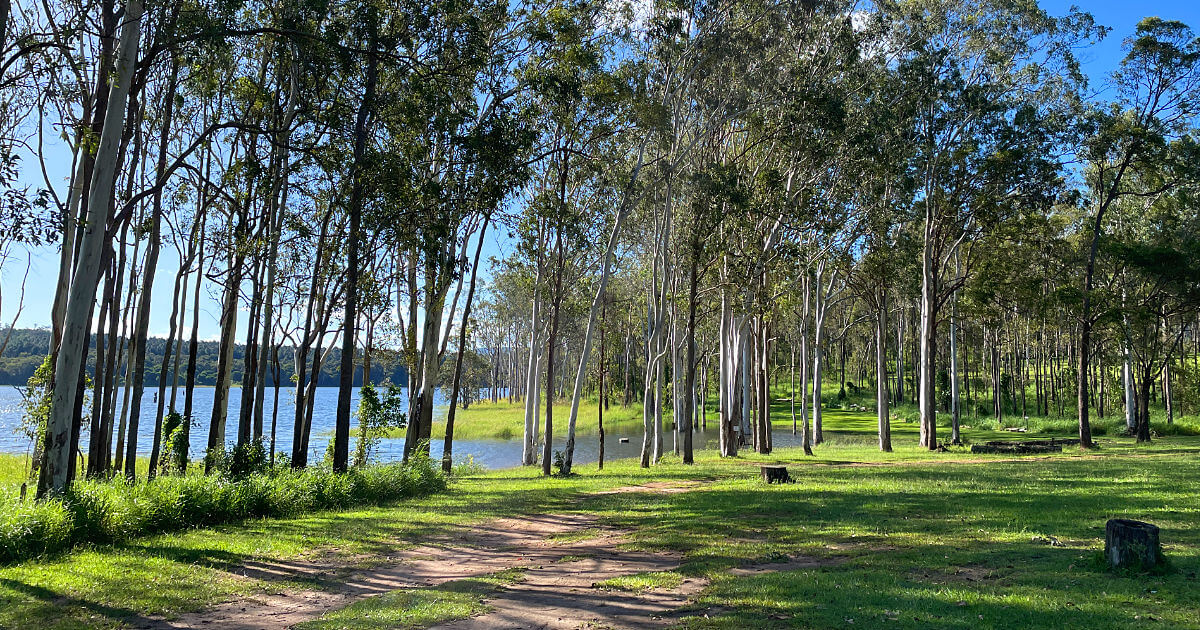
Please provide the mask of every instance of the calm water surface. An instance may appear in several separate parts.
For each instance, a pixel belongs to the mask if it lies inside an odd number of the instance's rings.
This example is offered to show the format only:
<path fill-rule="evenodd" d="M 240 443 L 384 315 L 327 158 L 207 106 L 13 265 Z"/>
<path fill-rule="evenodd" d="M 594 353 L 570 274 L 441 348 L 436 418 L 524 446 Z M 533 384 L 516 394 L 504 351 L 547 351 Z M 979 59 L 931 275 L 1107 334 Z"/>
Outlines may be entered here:
<path fill-rule="evenodd" d="M 459 461 L 469 457 L 486 468 L 505 468 L 520 465 L 521 441 L 517 438 L 510 440 L 486 439 L 454 440 L 454 460 Z M 0 452 L 25 454 L 30 450 L 30 441 L 20 430 L 22 411 L 20 391 L 14 386 L 0 386 Z M 337 387 L 319 387 L 316 392 L 309 460 L 316 461 L 323 457 L 333 431 L 338 391 Z M 207 444 L 207 427 L 212 408 L 214 388 L 195 388 L 194 416 L 200 420 L 200 426 L 193 426 L 191 438 L 191 453 L 194 457 L 203 452 Z M 291 389 L 281 389 L 276 435 L 276 450 L 290 453 L 293 438 L 294 398 Z M 606 460 L 640 456 L 641 431 L 627 434 L 609 429 L 606 436 Z M 153 421 L 157 408 L 156 389 L 148 389 L 142 399 L 137 453 L 148 456 L 152 445 Z M 577 463 L 594 463 L 599 455 L 597 436 L 580 434 L 577 438 L 575 457 Z M 404 438 L 382 439 L 374 456 L 380 461 L 397 461 L 403 456 Z M 226 436 L 236 435 L 241 393 L 240 388 L 231 388 Z M 707 431 L 697 431 L 693 444 L 698 449 L 717 448 L 716 422 L 711 422 Z M 775 430 L 773 437 L 775 446 L 799 446 L 799 439 L 786 430 Z M 272 389 L 267 388 L 264 413 L 264 434 L 269 435 L 273 410 Z M 446 401 L 439 391 L 434 401 L 439 407 L 434 417 L 444 418 Z M 431 452 L 435 459 L 441 459 L 443 441 L 434 438 Z M 551 449 L 562 449 L 564 438 L 558 434 Z M 358 407 L 358 388 L 354 389 L 352 408 Z M 671 450 L 673 437 L 667 434 L 666 450 Z M 86 428 L 80 443 L 87 445 Z M 182 407 L 182 389 L 178 401 Z"/>

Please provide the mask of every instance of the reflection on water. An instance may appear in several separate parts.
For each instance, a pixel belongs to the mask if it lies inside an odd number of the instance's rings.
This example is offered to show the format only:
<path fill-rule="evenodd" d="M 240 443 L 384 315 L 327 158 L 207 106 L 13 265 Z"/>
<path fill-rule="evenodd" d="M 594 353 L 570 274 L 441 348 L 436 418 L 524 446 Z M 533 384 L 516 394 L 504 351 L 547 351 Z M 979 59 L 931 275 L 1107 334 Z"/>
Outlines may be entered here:
<path fill-rule="evenodd" d="M 489 439 L 454 440 L 454 459 L 459 462 L 469 456 L 485 468 L 504 468 L 520 465 L 521 441 L 517 438 L 511 440 Z M 14 386 L 0 386 L 0 452 L 27 453 L 30 447 L 29 441 L 19 430 L 22 412 L 20 392 Z M 316 392 L 309 457 L 312 462 L 323 457 L 332 434 L 338 394 L 337 387 L 321 387 Z M 207 427 L 212 407 L 214 388 L 196 388 L 193 415 L 201 421 L 192 430 L 191 449 L 193 457 L 203 452 L 207 444 Z M 606 460 L 640 456 L 642 433 L 638 427 L 625 431 L 611 429 L 607 431 L 605 448 Z M 276 451 L 291 452 L 294 407 L 292 390 L 280 390 L 280 405 L 276 430 Z M 148 389 L 143 396 L 137 453 L 148 456 L 152 445 L 153 421 L 157 408 L 156 389 Z M 596 462 L 599 447 L 597 435 L 578 434 L 574 458 L 577 464 Z M 395 461 L 402 457 L 404 442 L 402 438 L 382 439 L 375 452 L 379 461 Z M 717 449 L 718 435 L 715 421 L 706 430 L 698 428 L 693 441 L 695 450 Z M 228 435 L 235 435 L 241 396 L 240 388 L 230 388 Z M 773 437 L 775 447 L 799 446 L 799 438 L 786 430 L 775 430 Z M 272 389 L 267 389 L 264 414 L 264 433 L 269 435 L 273 410 Z M 431 446 L 433 458 L 440 459 L 442 454 L 442 440 L 435 437 Z M 564 435 L 555 435 L 551 451 L 563 449 Z M 674 434 L 666 435 L 665 451 L 672 451 Z M 441 407 L 446 402 L 439 391 L 434 401 Z M 352 409 L 358 406 L 358 388 L 354 389 Z M 86 429 L 81 444 L 87 444 Z"/>

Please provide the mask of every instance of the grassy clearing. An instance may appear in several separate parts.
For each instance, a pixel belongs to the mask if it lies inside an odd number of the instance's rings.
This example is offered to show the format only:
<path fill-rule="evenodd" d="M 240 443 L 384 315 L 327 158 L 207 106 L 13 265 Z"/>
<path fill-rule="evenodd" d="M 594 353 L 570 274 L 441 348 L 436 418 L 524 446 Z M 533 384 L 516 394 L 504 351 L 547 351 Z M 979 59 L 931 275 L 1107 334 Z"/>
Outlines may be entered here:
<path fill-rule="evenodd" d="M 291 562 L 308 557 L 380 558 L 400 546 L 490 518 L 527 514 L 587 513 L 630 531 L 628 548 L 682 552 L 684 560 L 678 575 L 707 577 L 711 582 L 682 622 L 687 628 L 847 627 L 915 627 L 1195 628 L 1200 615 L 1200 496 L 1193 490 L 1200 481 L 1200 439 L 1187 436 L 1163 438 L 1141 447 L 1128 438 L 1106 437 L 1099 452 L 1074 451 L 1028 459 L 917 450 L 914 427 L 896 425 L 896 453 L 882 454 L 873 448 L 873 417 L 847 412 L 825 416 L 830 439 L 809 459 L 794 448 L 722 461 L 710 452 L 699 453 L 695 466 L 684 466 L 672 457 L 648 471 L 630 461 L 610 462 L 600 474 L 593 465 L 576 466 L 576 477 L 544 479 L 528 468 L 496 471 L 456 480 L 448 492 L 393 505 L 242 523 L 151 537 L 0 567 L 0 627 L 114 628 L 141 616 L 194 610 L 249 593 L 281 588 L 280 583 L 240 576 L 239 567 L 252 562 Z M 1133 517 L 1159 524 L 1171 569 L 1161 576 L 1111 575 L 1096 564 L 1106 518 Z M 828 566 L 736 577 L 727 572 L 733 567 L 771 562 L 796 553 L 830 560 Z M 706 481 L 692 492 L 593 494 L 599 490 L 653 481 Z M 787 463 L 798 484 L 766 486 L 757 480 L 757 463 Z M 971 429 L 966 435 L 976 441 L 992 434 Z"/>
<path fill-rule="evenodd" d="M 396 630 L 425 627 L 483 614 L 491 609 L 482 600 L 501 587 L 521 581 L 524 572 L 518 568 L 486 576 L 447 582 L 433 588 L 396 590 L 359 601 L 343 609 L 329 612 L 317 620 L 296 625 L 296 630 Z"/>

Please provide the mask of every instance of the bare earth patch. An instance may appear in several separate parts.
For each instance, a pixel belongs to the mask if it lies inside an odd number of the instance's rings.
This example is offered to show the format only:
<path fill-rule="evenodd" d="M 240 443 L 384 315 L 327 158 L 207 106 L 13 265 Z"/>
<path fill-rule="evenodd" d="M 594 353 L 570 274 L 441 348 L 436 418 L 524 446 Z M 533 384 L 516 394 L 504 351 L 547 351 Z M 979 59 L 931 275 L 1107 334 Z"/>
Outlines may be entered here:
<path fill-rule="evenodd" d="M 623 533 L 600 525 L 593 517 L 578 515 L 541 515 L 497 520 L 470 527 L 455 537 L 431 541 L 389 555 L 371 569 L 353 569 L 346 561 L 324 560 L 245 564 L 232 573 L 273 581 L 312 581 L 325 588 L 263 593 L 170 620 L 160 619 L 138 620 L 131 627 L 143 630 L 202 628 L 281 630 L 368 597 L 397 589 L 426 587 L 519 567 L 527 568 L 524 580 L 495 594 L 487 600 L 493 611 L 482 616 L 438 626 L 444 628 L 572 628 L 585 627 L 640 628 L 664 624 L 670 611 L 681 607 L 705 585 L 701 579 L 686 579 L 679 587 L 638 593 L 605 591 L 592 587 L 598 581 L 642 572 L 674 570 L 681 562 L 680 554 L 622 551 Z M 595 534 L 584 540 L 569 540 L 568 534 L 582 530 Z"/>

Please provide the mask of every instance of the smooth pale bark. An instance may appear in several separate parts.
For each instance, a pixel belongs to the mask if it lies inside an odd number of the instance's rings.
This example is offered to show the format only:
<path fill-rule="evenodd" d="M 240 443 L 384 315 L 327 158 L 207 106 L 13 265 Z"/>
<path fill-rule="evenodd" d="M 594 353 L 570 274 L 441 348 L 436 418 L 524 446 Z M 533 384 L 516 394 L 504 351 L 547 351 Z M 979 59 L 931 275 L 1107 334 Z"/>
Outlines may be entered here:
<path fill-rule="evenodd" d="M 118 153 L 137 54 L 143 8 L 141 0 L 127 0 L 125 7 L 116 63 L 116 77 L 109 94 L 109 104 L 96 153 L 96 162 L 88 198 L 88 214 L 63 319 L 63 336 L 55 366 L 55 379 L 51 411 L 44 439 L 44 453 L 38 483 L 38 497 L 65 493 L 71 482 L 70 473 L 74 445 L 70 443 L 80 380 L 76 377 L 81 371 L 86 358 L 89 326 L 97 288 L 103 247 L 108 240 L 107 219 L 112 199 Z"/>
<path fill-rule="evenodd" d="M 880 288 L 877 299 L 876 321 L 876 405 L 878 428 L 879 448 L 884 452 L 892 452 L 890 425 L 888 381 L 887 374 L 886 351 L 888 332 L 886 317 L 887 310 L 886 291 Z"/>
<path fill-rule="evenodd" d="M 809 325 L 811 314 L 811 280 L 808 274 L 804 272 L 802 282 L 803 296 L 799 330 L 800 338 L 800 373 L 799 378 L 801 385 L 799 426 L 800 424 L 801 442 L 804 454 L 809 456 L 813 456 L 811 434 L 808 419 L 808 397 L 804 391 L 809 378 L 809 344 Z"/>
<path fill-rule="evenodd" d="M 750 342 L 751 335 L 747 333 L 749 318 L 742 318 L 739 327 L 740 331 L 738 336 L 739 358 L 739 381 L 738 385 L 740 392 L 740 443 L 745 446 L 747 437 L 751 435 L 751 409 L 753 397 L 751 366 L 753 362 L 752 353 Z"/>
<path fill-rule="evenodd" d="M 600 306 L 603 302 L 619 234 L 632 199 L 632 188 L 639 174 L 646 140 L 643 139 L 637 163 L 630 177 L 630 183 L 619 206 L 606 247 L 601 266 L 600 281 L 589 311 L 588 323 L 586 328 L 574 385 L 570 413 L 568 418 L 567 435 L 564 453 L 564 472 L 569 474 L 572 466 L 575 441 L 576 425 L 588 358 L 591 352 L 592 340 Z"/>
<path fill-rule="evenodd" d="M 103 423 L 103 401 L 107 394 L 104 385 L 104 377 L 103 366 L 112 360 L 116 349 L 115 343 L 109 348 L 105 348 L 105 322 L 113 305 L 113 275 L 110 269 L 105 278 L 105 293 L 102 298 L 95 339 L 97 374 L 93 384 L 93 401 L 90 426 L 89 453 L 86 473 L 90 477 L 100 476 L 106 469 L 108 461 L 107 445 L 104 440 L 106 433 Z"/>
<path fill-rule="evenodd" d="M 823 408 L 822 399 L 826 320 L 836 278 L 836 272 L 830 273 L 827 285 L 822 288 L 825 262 L 821 260 L 817 265 L 814 275 L 814 329 L 812 389 L 812 444 L 817 445 L 823 442 L 822 412 Z"/>
<path fill-rule="evenodd" d="M 660 341 L 661 347 L 659 359 L 656 363 L 655 376 L 655 393 L 657 400 L 654 408 L 653 445 L 653 456 L 652 463 L 657 464 L 661 461 L 665 443 L 663 409 L 662 399 L 664 387 L 665 371 L 664 358 L 668 350 L 666 337 L 664 334 Z"/>
<path fill-rule="evenodd" d="M 768 455 L 771 451 L 771 432 L 769 382 L 770 354 L 769 323 L 760 315 L 758 327 L 759 336 L 758 347 L 759 364 L 758 369 L 758 382 L 759 386 L 758 399 L 759 406 L 758 417 L 757 453 Z"/>
<path fill-rule="evenodd" d="M 656 236 L 654 267 L 647 289 L 647 329 L 645 387 L 643 415 L 644 431 L 641 459 L 642 468 L 658 462 L 662 453 L 662 400 L 663 360 L 669 350 L 665 328 L 670 270 L 667 248 L 670 236 L 671 206 L 668 202 L 663 222 Z"/>
<path fill-rule="evenodd" d="M 598 469 L 603 471 L 605 452 L 605 433 L 603 421 L 604 410 L 607 406 L 607 398 L 605 390 L 605 351 L 606 329 L 604 325 L 606 310 L 606 303 L 602 308 L 601 318 L 598 381 L 598 390 L 599 400 L 604 401 L 602 404 L 598 404 Z"/>
<path fill-rule="evenodd" d="M 721 296 L 721 306 L 718 336 L 719 349 L 718 356 L 718 413 L 720 453 L 722 457 L 736 456 L 737 444 L 734 436 L 733 415 L 733 357 L 731 335 L 732 337 L 732 314 L 727 289 L 722 285 Z"/>
<path fill-rule="evenodd" d="M 451 275 L 456 257 L 456 245 L 452 238 L 445 250 L 440 253 L 441 261 L 427 261 L 425 288 L 426 302 L 425 319 L 422 336 L 421 367 L 421 381 L 417 404 L 417 413 L 408 426 L 404 451 L 406 460 L 417 448 L 428 456 L 434 406 L 434 398 L 441 361 L 438 351 L 445 304 L 450 285 Z"/>
<path fill-rule="evenodd" d="M 951 443 L 956 444 L 962 444 L 960 429 L 960 410 L 957 336 L 957 304 L 952 306 L 949 330 L 949 361 L 951 397 L 952 431 Z"/>
<path fill-rule="evenodd" d="M 640 465 L 644 468 L 650 466 L 653 447 L 653 407 L 658 405 L 658 394 L 653 388 L 653 374 L 656 368 L 658 348 L 655 344 L 657 339 L 657 333 L 653 327 L 655 302 L 652 290 L 648 288 L 647 292 L 648 314 L 648 328 L 650 333 L 646 341 L 646 368 L 644 376 L 643 409 L 643 440 L 640 453 Z"/>
<path fill-rule="evenodd" d="M 540 365 L 539 339 L 541 325 L 540 294 L 542 267 L 539 260 L 535 274 L 530 330 L 530 340 L 525 391 L 525 421 L 523 437 L 522 464 L 528 466 L 534 465 L 537 459 L 536 444 L 537 433 L 536 424 L 537 408 L 536 393 L 541 388 L 537 379 Z"/>
<path fill-rule="evenodd" d="M 919 335 L 919 407 L 920 445 L 931 450 L 936 448 L 936 414 L 934 392 L 934 377 L 937 283 L 934 267 L 933 244 L 933 218 L 927 209 L 922 264 L 922 278 Z"/>
<path fill-rule="evenodd" d="M 459 329 L 459 339 L 446 424 L 443 448 L 442 468 L 445 473 L 451 472 L 455 415 L 460 389 L 462 366 L 467 339 L 467 330 L 474 297 L 481 253 L 490 219 L 490 215 L 484 217 L 474 255 L 468 292 Z"/>
<path fill-rule="evenodd" d="M 77 221 L 82 203 L 86 164 L 90 159 L 85 152 L 77 148 L 75 157 L 76 163 L 68 193 L 67 210 L 63 219 L 63 234 L 60 252 L 59 271 L 56 283 L 55 294 L 51 310 L 51 336 L 49 353 L 56 358 L 62 335 L 62 328 L 65 315 L 70 283 L 74 268 L 72 264 L 76 237 L 78 232 Z M 76 146 L 80 146 L 78 139 Z"/>
<path fill-rule="evenodd" d="M 897 316 L 897 358 L 896 362 L 897 366 L 895 394 L 895 400 L 897 404 L 902 403 L 904 398 L 904 361 L 905 357 L 904 346 L 904 325 L 906 317 L 902 308 Z"/>

